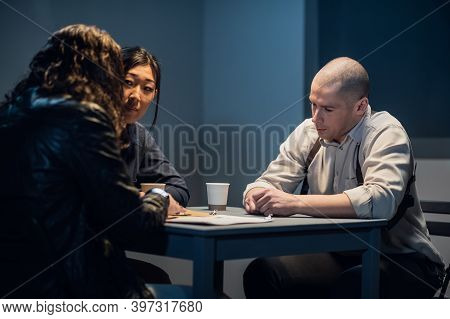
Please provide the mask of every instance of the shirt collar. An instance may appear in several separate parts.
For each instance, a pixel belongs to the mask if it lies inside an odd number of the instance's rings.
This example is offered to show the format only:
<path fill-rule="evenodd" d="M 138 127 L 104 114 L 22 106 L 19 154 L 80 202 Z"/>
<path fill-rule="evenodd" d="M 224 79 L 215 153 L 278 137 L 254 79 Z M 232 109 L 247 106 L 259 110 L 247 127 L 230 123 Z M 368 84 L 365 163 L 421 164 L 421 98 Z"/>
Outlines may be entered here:
<path fill-rule="evenodd" d="M 363 129 L 364 127 L 363 123 L 367 121 L 370 117 L 372 112 L 371 109 L 370 105 L 368 105 L 366 111 L 364 115 L 358 123 L 347 135 L 350 138 L 358 144 L 360 143 L 362 139 Z"/>
<path fill-rule="evenodd" d="M 328 142 L 320 138 L 319 141 L 323 147 L 332 146 L 333 146 L 337 147 L 344 144 L 349 138 L 351 139 L 359 145 L 362 139 L 363 129 L 364 125 L 363 124 L 371 115 L 371 108 L 369 104 L 364 115 L 361 119 L 349 132 L 342 143 L 332 142 Z"/>

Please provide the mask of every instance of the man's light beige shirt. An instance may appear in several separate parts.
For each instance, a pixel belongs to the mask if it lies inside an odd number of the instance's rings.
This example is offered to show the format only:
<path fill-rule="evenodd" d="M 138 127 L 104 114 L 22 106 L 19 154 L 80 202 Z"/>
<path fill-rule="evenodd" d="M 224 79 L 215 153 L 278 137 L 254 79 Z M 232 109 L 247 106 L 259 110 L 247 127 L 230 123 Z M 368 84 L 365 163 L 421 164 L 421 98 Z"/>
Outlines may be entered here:
<path fill-rule="evenodd" d="M 411 150 L 409 138 L 401 123 L 387 112 L 379 112 L 372 114 L 369 106 L 365 116 L 361 120 L 347 135 L 342 143 L 330 142 L 320 139 L 321 147 L 309 166 L 307 175 L 310 194 L 337 194 L 344 193 L 349 197 L 358 218 L 388 219 L 392 218 L 403 198 L 406 187 L 413 171 L 410 154 Z M 297 127 L 280 147 L 280 152 L 277 158 L 271 162 L 266 171 L 255 182 L 248 185 L 244 193 L 244 197 L 249 190 L 256 187 L 274 188 L 293 194 L 305 177 L 305 164 L 308 154 L 319 136 L 311 119 L 307 119 Z M 436 263 L 443 264 L 442 258 L 430 240 L 424 217 L 419 204 L 415 183 L 411 186 L 411 192 L 415 199 L 415 206 L 409 208 L 402 219 L 390 231 L 384 231 L 382 238 L 382 251 L 386 253 L 397 253 L 420 252 Z M 356 162 L 358 157 L 364 181 L 363 186 L 358 186 L 356 175 Z"/>

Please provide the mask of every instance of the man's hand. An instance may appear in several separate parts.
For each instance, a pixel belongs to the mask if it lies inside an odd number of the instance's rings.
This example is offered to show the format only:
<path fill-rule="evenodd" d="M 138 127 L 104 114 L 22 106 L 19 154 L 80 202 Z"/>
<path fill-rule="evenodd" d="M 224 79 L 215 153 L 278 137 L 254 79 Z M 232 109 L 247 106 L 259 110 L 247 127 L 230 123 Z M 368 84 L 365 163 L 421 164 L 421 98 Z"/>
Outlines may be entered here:
<path fill-rule="evenodd" d="M 260 213 L 266 216 L 270 214 L 277 216 L 290 216 L 299 213 L 315 217 L 344 218 L 358 218 L 350 200 L 345 193 L 332 195 L 295 195 L 287 193 L 275 189 L 255 188 L 247 192 L 244 204 L 246 211 L 251 214 L 256 214 Z"/>
<path fill-rule="evenodd" d="M 184 213 L 186 209 L 183 207 L 169 194 L 170 201 L 169 204 L 168 211 L 168 215 L 179 215 L 180 213 Z"/>
<path fill-rule="evenodd" d="M 257 212 L 258 211 L 266 216 L 270 214 L 280 216 L 290 216 L 298 213 L 298 208 L 299 200 L 297 196 L 292 194 L 286 193 L 282 191 L 275 189 L 264 189 L 259 192 L 252 198 L 257 198 L 254 205 Z"/>
<path fill-rule="evenodd" d="M 250 214 L 257 214 L 259 213 L 256 208 L 256 203 L 258 199 L 262 196 L 263 196 L 265 189 L 263 188 L 254 188 L 247 192 L 244 202 L 244 207 L 246 211 Z"/>

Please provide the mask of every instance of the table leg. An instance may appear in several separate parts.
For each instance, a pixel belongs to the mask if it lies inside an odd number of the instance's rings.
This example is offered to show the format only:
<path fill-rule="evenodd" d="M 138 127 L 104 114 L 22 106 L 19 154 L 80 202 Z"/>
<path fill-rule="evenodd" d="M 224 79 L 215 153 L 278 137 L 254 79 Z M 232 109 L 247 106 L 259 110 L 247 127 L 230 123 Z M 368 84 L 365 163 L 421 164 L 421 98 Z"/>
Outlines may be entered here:
<path fill-rule="evenodd" d="M 195 239 L 195 257 L 193 261 L 193 292 L 194 298 L 216 298 L 219 292 L 223 291 L 223 261 L 215 261 L 215 240 L 212 238 L 205 238 L 199 237 Z"/>
<path fill-rule="evenodd" d="M 220 296 L 219 294 L 223 292 L 223 288 L 224 270 L 224 262 L 222 261 L 216 261 L 215 263 L 214 270 L 215 268 L 214 281 L 214 286 L 216 294 L 216 298 L 220 298 Z"/>
<path fill-rule="evenodd" d="M 368 244 L 370 245 L 364 252 L 362 256 L 362 298 L 379 298 L 379 263 L 380 257 L 379 253 L 380 245 L 380 228 L 374 228 L 369 231 L 369 237 Z"/>

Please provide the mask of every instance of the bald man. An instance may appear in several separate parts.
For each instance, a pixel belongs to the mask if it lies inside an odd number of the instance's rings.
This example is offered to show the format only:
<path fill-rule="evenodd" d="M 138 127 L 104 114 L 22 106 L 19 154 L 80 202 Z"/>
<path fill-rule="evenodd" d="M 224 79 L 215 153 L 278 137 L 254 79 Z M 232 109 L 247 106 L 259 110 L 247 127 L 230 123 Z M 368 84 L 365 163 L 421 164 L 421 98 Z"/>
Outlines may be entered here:
<path fill-rule="evenodd" d="M 312 81 L 310 95 L 312 118 L 302 122 L 280 147 L 280 153 L 263 174 L 255 182 L 248 185 L 244 193 L 244 207 L 248 213 L 281 216 L 288 216 L 299 213 L 316 217 L 377 219 L 382 218 L 390 220 L 390 226 L 382 235 L 382 251 L 380 273 L 380 296 L 390 298 L 418 298 L 431 297 L 441 282 L 444 266 L 443 259 L 431 242 L 417 195 L 414 180 L 414 162 L 409 137 L 399 121 L 386 112 L 373 112 L 369 104 L 369 77 L 363 66 L 355 60 L 343 57 L 332 60 L 319 71 Z M 257 259 L 250 264 L 244 275 L 244 290 L 248 298 L 312 298 L 340 297 L 358 298 L 360 293 L 360 281 L 361 255 L 355 254 L 324 253 L 320 254 Z M 303 181 L 304 186 L 300 195 L 292 194 Z"/>

